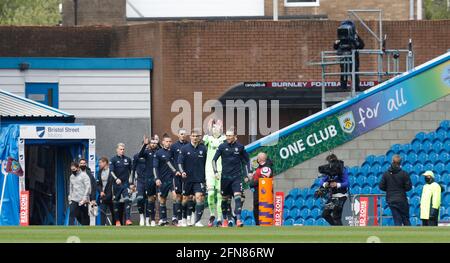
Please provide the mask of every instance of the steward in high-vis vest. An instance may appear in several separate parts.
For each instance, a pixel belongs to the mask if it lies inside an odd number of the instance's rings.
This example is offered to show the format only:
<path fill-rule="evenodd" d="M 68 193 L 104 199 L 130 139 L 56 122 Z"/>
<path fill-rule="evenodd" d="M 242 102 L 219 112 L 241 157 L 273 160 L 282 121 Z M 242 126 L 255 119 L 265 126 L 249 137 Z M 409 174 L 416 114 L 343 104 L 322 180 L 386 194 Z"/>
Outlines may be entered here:
<path fill-rule="evenodd" d="M 423 175 L 425 176 L 425 180 L 426 184 L 423 187 L 420 205 L 420 217 L 423 226 L 437 226 L 439 218 L 439 211 L 441 203 L 441 190 L 442 190 L 440 185 L 434 181 L 434 173 L 431 171 L 426 171 Z"/>

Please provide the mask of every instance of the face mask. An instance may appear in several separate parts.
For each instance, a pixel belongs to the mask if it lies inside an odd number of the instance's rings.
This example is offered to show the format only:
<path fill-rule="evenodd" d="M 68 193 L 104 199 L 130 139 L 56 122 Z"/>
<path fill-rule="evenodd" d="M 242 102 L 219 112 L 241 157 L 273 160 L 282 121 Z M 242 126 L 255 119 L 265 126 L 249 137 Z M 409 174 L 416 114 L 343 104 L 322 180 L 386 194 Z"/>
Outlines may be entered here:
<path fill-rule="evenodd" d="M 80 168 L 82 171 L 86 170 L 86 166 L 80 166 Z"/>
<path fill-rule="evenodd" d="M 425 177 L 425 181 L 428 185 L 429 184 L 433 182 L 433 179 L 430 177 Z"/>
<path fill-rule="evenodd" d="M 77 174 L 77 171 L 72 171 L 72 174 L 75 175 Z"/>

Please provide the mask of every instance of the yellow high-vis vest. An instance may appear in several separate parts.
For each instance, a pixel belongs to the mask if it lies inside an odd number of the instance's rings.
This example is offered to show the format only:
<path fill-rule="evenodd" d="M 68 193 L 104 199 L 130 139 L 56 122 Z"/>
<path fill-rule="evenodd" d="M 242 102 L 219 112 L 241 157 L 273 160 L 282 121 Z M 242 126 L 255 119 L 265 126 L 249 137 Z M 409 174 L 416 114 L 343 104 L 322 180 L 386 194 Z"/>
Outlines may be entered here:
<path fill-rule="evenodd" d="M 438 183 L 434 182 L 430 184 L 425 184 L 423 187 L 420 205 L 420 219 L 424 219 L 428 220 L 430 215 L 430 212 L 431 208 L 440 209 L 441 201 L 441 187 Z"/>

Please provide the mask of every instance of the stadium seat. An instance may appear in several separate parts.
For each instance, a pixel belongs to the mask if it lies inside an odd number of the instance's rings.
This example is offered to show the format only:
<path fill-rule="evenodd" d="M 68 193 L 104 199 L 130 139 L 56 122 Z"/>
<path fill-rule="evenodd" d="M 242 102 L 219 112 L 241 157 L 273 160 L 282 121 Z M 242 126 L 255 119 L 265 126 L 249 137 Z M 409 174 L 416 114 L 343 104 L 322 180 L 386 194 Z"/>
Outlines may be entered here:
<path fill-rule="evenodd" d="M 318 178 L 316 179 L 315 179 L 311 187 L 309 188 L 315 189 L 319 187 L 320 187 L 320 179 Z"/>
<path fill-rule="evenodd" d="M 359 176 L 359 174 L 362 173 L 364 175 L 366 175 L 369 171 L 371 167 L 370 163 L 369 165 L 368 162 L 364 162 L 362 166 L 361 165 L 360 173 L 358 173 L 358 178 Z"/>
<path fill-rule="evenodd" d="M 366 181 L 371 187 L 378 185 L 378 181 L 376 176 L 372 175 L 373 176 L 369 176 Z"/>
<path fill-rule="evenodd" d="M 450 217 L 450 204 L 447 203 L 447 206 L 449 207 L 447 207 L 445 215 Z"/>
<path fill-rule="evenodd" d="M 418 159 L 418 157 L 416 153 L 414 152 L 410 152 L 407 157 L 407 161 L 413 165 L 413 166 L 417 163 Z"/>
<path fill-rule="evenodd" d="M 299 209 L 301 209 L 305 207 L 305 202 L 303 198 L 302 197 L 298 198 L 295 202 L 295 207 Z"/>
<path fill-rule="evenodd" d="M 445 151 L 450 153 L 450 140 L 448 139 L 447 138 L 444 142 L 444 147 Z"/>
<path fill-rule="evenodd" d="M 417 153 L 418 158 L 418 162 L 421 163 L 427 160 L 428 158 L 428 154 L 423 150 L 419 150 Z"/>
<path fill-rule="evenodd" d="M 382 171 L 383 173 L 388 170 L 391 165 L 391 163 L 389 162 L 385 162 L 382 167 Z"/>
<path fill-rule="evenodd" d="M 289 210 L 294 206 L 295 202 L 292 198 L 285 200 L 284 209 L 285 209 Z"/>
<path fill-rule="evenodd" d="M 450 120 L 445 120 L 441 122 L 439 126 L 441 128 L 443 128 L 448 131 L 449 129 L 450 131 Z"/>
<path fill-rule="evenodd" d="M 295 220 L 294 224 L 297 225 L 304 225 L 305 220 L 302 218 L 297 218 L 299 219 Z"/>
<path fill-rule="evenodd" d="M 254 225 L 253 222 L 254 224 L 254 220 L 250 218 L 251 219 L 248 219 L 244 220 L 244 225 L 246 226 L 250 226 Z"/>
<path fill-rule="evenodd" d="M 393 224 L 393 219 L 389 217 L 384 217 L 386 218 L 382 218 L 381 224 L 383 225 L 381 226 L 392 226 Z"/>
<path fill-rule="evenodd" d="M 356 194 L 360 194 L 361 192 L 361 188 L 360 186 L 356 186 L 350 189 L 350 193 L 355 195 Z"/>
<path fill-rule="evenodd" d="M 307 196 L 307 198 L 313 198 L 315 191 L 315 189 L 308 189 Z"/>
<path fill-rule="evenodd" d="M 421 224 L 421 220 L 417 217 L 411 217 L 410 220 L 411 226 L 420 226 Z"/>
<path fill-rule="evenodd" d="M 445 170 L 450 173 L 450 162 L 448 162 L 445 167 Z"/>
<path fill-rule="evenodd" d="M 312 218 L 317 219 L 320 217 L 321 217 L 321 210 L 317 209 L 319 208 L 315 208 L 311 210 L 310 215 Z"/>
<path fill-rule="evenodd" d="M 395 144 L 391 146 L 390 151 L 391 151 L 395 154 L 399 154 L 401 149 L 401 145 L 399 144 Z"/>
<path fill-rule="evenodd" d="M 316 225 L 321 226 L 329 226 L 328 222 L 323 218 L 318 218 L 320 219 L 316 220 Z"/>
<path fill-rule="evenodd" d="M 295 209 L 291 209 L 289 213 L 289 217 L 293 218 L 294 219 L 298 218 L 298 216 L 299 218 L 301 214 L 301 210 L 297 208 L 293 208 Z"/>
<path fill-rule="evenodd" d="M 434 163 L 438 161 L 439 157 L 439 155 L 435 152 L 431 152 L 433 153 L 429 153 L 428 156 L 428 160 L 432 163 Z"/>
<path fill-rule="evenodd" d="M 418 139 L 414 139 L 411 144 L 412 144 L 412 147 L 415 152 L 419 151 L 422 147 L 422 144 L 420 140 Z"/>
<path fill-rule="evenodd" d="M 296 198 L 297 199 L 300 194 L 301 196 L 301 190 L 299 188 L 295 188 L 289 191 L 289 195 L 291 195 L 295 201 Z"/>
<path fill-rule="evenodd" d="M 361 193 L 364 194 L 371 194 L 372 190 L 372 187 L 368 186 L 366 186 L 362 188 Z"/>
<path fill-rule="evenodd" d="M 403 170 L 404 170 L 409 173 L 410 172 L 411 172 L 413 171 L 413 167 L 409 162 L 405 162 L 402 166 Z"/>
<path fill-rule="evenodd" d="M 439 153 L 443 150 L 444 150 L 444 144 L 440 141 L 436 141 L 434 142 L 432 147 L 433 147 L 434 152 Z"/>
<path fill-rule="evenodd" d="M 349 176 L 349 183 L 352 187 L 356 182 L 356 177 L 354 176 Z"/>
<path fill-rule="evenodd" d="M 321 208 L 322 204 L 322 199 L 320 198 L 318 198 L 314 200 L 314 205 L 313 207 L 317 208 Z"/>
<path fill-rule="evenodd" d="M 427 153 L 431 152 L 432 150 L 433 152 L 432 143 L 430 140 L 426 139 L 425 139 L 422 144 L 422 149 Z"/>
<path fill-rule="evenodd" d="M 420 132 L 416 134 L 415 139 L 417 139 L 421 142 L 423 142 L 423 140 L 424 140 L 426 136 L 425 132 Z"/>
<path fill-rule="evenodd" d="M 386 160 L 390 162 L 390 161 L 395 153 L 391 150 L 390 150 L 386 152 Z"/>
<path fill-rule="evenodd" d="M 427 162 L 424 166 L 424 171 L 433 170 L 434 170 L 434 166 L 430 161 L 428 164 Z"/>
<path fill-rule="evenodd" d="M 443 204 L 448 205 L 450 204 L 450 192 L 448 192 L 444 194 L 442 201 Z"/>
<path fill-rule="evenodd" d="M 429 140 L 432 144 L 433 143 L 437 140 L 438 140 L 436 133 L 437 132 L 430 132 L 425 135 L 425 139 Z"/>
<path fill-rule="evenodd" d="M 306 201 L 305 204 L 308 209 L 312 209 L 314 206 L 314 199 L 313 197 L 309 197 Z"/>
<path fill-rule="evenodd" d="M 403 144 L 405 145 L 401 145 L 400 149 L 400 153 L 409 154 L 410 151 L 412 151 L 412 145 L 410 144 Z"/>
<path fill-rule="evenodd" d="M 306 209 L 302 209 L 300 212 L 300 217 L 304 219 L 308 218 L 310 215 L 310 211 L 307 207 Z"/>
<path fill-rule="evenodd" d="M 370 193 L 375 194 L 381 194 L 382 192 L 379 188 L 377 184 L 376 187 L 375 185 L 372 189 L 372 192 Z"/>
<path fill-rule="evenodd" d="M 288 226 L 292 226 L 294 223 L 295 222 L 294 219 L 290 218 L 289 218 L 284 221 L 284 225 Z"/>
<path fill-rule="evenodd" d="M 315 219 L 311 218 L 309 218 L 305 221 L 305 225 L 310 226 L 316 225 L 315 224 Z"/>
<path fill-rule="evenodd" d="M 439 155 L 439 161 L 443 163 L 444 165 L 448 163 L 449 163 L 450 159 L 450 154 L 447 152 L 441 152 Z"/>
<path fill-rule="evenodd" d="M 411 174 L 410 177 L 411 181 L 413 186 L 416 186 L 419 182 L 419 178 L 420 178 L 417 174 L 413 173 L 415 174 Z"/>
<path fill-rule="evenodd" d="M 424 168 L 422 164 L 419 163 L 415 165 L 413 169 L 414 173 L 418 174 L 422 174 L 424 172 Z"/>
<path fill-rule="evenodd" d="M 449 184 L 450 182 L 450 175 L 447 170 L 447 173 L 444 174 L 441 179 L 444 184 Z"/>
<path fill-rule="evenodd" d="M 411 206 L 415 206 L 413 207 L 415 208 L 420 206 L 420 198 L 416 196 L 412 198 L 411 197 L 410 204 Z"/>
<path fill-rule="evenodd" d="M 412 190 L 414 193 L 415 194 L 420 197 L 421 196 L 423 187 L 423 183 L 420 183 L 419 184 L 415 186 Z M 418 181 L 420 182 L 420 180 Z"/>
<path fill-rule="evenodd" d="M 285 208 L 283 211 L 283 219 L 287 219 L 289 216 L 289 210 Z"/>
<path fill-rule="evenodd" d="M 379 155 L 381 156 L 377 156 L 375 162 L 377 163 L 381 166 L 383 165 L 386 159 L 386 156 L 384 155 Z"/>
<path fill-rule="evenodd" d="M 301 189 L 300 193 L 304 200 L 305 199 L 306 199 L 308 195 L 309 191 L 309 190 L 308 188 L 305 188 Z"/>
<path fill-rule="evenodd" d="M 439 175 L 443 175 L 446 174 L 445 169 L 445 165 L 441 162 L 439 161 L 434 164 L 434 172 Z"/>
<path fill-rule="evenodd" d="M 366 182 L 366 177 L 364 176 L 361 176 L 357 177 L 357 183 L 361 186 L 363 186 Z"/>
<path fill-rule="evenodd" d="M 376 156 L 372 155 L 368 155 L 365 159 L 365 164 L 366 162 L 369 166 L 373 165 L 376 159 Z"/>
<path fill-rule="evenodd" d="M 437 170 L 434 170 L 435 181 L 439 183 L 441 182 L 441 175 L 440 174 L 435 171 Z"/>
<path fill-rule="evenodd" d="M 247 210 L 242 210 L 241 213 L 241 217 L 245 220 L 247 217 Z"/>
<path fill-rule="evenodd" d="M 382 165 L 381 165 L 377 163 L 376 163 L 371 167 L 370 172 L 371 172 L 375 174 L 376 174 L 382 171 Z"/>

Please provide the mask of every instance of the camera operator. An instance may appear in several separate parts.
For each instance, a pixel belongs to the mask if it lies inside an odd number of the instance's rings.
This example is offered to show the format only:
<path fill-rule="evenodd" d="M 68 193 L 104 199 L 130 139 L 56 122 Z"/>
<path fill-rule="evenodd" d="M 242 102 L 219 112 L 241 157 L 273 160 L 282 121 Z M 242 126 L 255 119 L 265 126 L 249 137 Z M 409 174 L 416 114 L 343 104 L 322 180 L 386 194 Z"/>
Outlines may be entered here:
<path fill-rule="evenodd" d="M 337 55 L 341 56 L 346 55 L 352 55 L 352 50 L 363 49 L 365 45 L 363 41 L 357 33 L 356 28 L 354 22 L 349 20 L 344 20 L 338 28 L 337 32 L 338 38 L 334 44 L 334 49 L 337 50 Z M 347 86 L 347 82 L 349 77 L 348 73 L 352 72 L 352 63 L 351 58 L 341 58 L 341 62 L 340 66 L 342 75 L 340 76 L 341 88 L 346 90 Z M 355 51 L 355 72 L 359 72 L 359 53 Z M 359 76 L 357 73 L 354 80 L 352 79 L 355 83 L 355 90 L 360 92 L 359 81 Z"/>
<path fill-rule="evenodd" d="M 326 157 L 328 164 L 323 165 L 318 168 L 322 178 L 320 182 L 320 188 L 315 192 L 315 197 L 321 197 L 327 199 L 321 216 L 331 225 L 342 225 L 342 221 L 341 219 L 343 207 L 347 199 L 348 187 L 349 183 L 347 170 L 344 166 L 344 162 L 338 159 L 334 153 Z"/>

